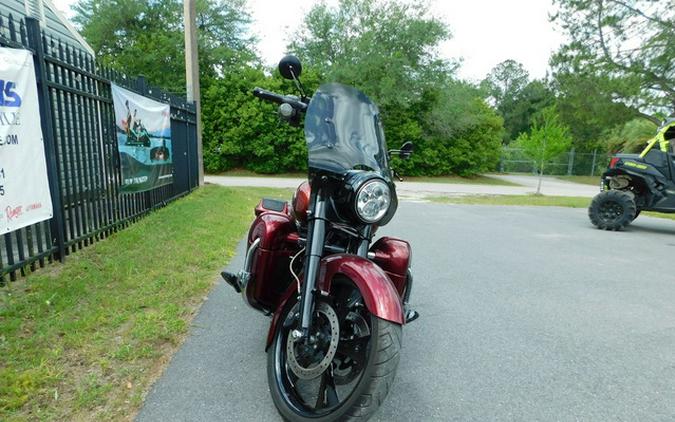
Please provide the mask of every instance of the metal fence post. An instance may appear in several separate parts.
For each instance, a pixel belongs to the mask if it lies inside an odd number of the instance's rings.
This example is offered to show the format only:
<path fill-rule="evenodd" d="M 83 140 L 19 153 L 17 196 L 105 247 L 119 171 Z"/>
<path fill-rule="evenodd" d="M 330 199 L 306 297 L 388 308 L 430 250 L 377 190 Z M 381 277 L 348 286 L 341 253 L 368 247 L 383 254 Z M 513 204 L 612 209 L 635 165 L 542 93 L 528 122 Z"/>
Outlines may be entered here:
<path fill-rule="evenodd" d="M 573 171 L 575 155 L 575 149 L 573 146 L 571 150 L 568 154 L 568 164 L 567 175 L 569 176 L 573 175 Z"/>
<path fill-rule="evenodd" d="M 593 154 L 592 163 L 591 176 L 594 176 L 596 164 L 597 149 L 598 148 L 594 149 Z"/>
<path fill-rule="evenodd" d="M 53 211 L 53 215 L 50 224 L 52 242 L 56 242 L 58 259 L 63 262 L 66 258 L 63 210 L 58 178 L 60 173 L 59 163 L 56 157 L 56 151 L 53 120 L 49 90 L 47 80 L 45 58 L 39 20 L 27 16 L 26 21 L 26 27 L 29 44 L 34 51 L 34 63 L 37 82 L 41 126 L 46 159 L 46 163 Z"/>

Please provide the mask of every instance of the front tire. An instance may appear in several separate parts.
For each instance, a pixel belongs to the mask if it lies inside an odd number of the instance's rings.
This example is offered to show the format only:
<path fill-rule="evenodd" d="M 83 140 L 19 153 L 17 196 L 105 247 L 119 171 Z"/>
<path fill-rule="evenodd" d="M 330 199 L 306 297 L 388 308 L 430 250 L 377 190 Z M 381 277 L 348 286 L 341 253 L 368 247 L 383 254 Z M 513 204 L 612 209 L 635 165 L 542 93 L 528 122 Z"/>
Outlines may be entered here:
<path fill-rule="evenodd" d="M 633 196 L 627 192 L 616 190 L 609 190 L 600 193 L 594 197 L 588 210 L 588 214 L 591 221 L 597 228 L 605 230 L 621 230 L 633 221 L 637 215 L 637 208 Z"/>
<path fill-rule="evenodd" d="M 384 400 L 394 380 L 400 356 L 402 329 L 400 325 L 377 318 L 368 312 L 363 305 L 357 290 L 350 282 L 344 282 L 342 288 L 348 287 L 359 296 L 354 302 L 354 294 L 335 295 L 336 301 L 330 304 L 339 320 L 340 332 L 337 350 L 329 367 L 316 378 L 308 379 L 307 374 L 302 374 L 302 380 L 294 373 L 292 367 L 308 360 L 300 358 L 291 365 L 289 361 L 289 335 L 296 325 L 287 323 L 298 309 L 297 305 L 292 304 L 286 307 L 280 319 L 273 343 L 268 352 L 268 382 L 274 403 L 282 417 L 288 421 L 366 421 L 372 416 Z M 360 334 L 355 335 L 354 330 L 349 328 L 348 322 L 358 320 Z M 343 304 L 336 303 L 340 297 L 347 299 Z M 317 321 L 324 317 L 316 311 Z M 345 305 L 350 306 L 357 305 L 352 309 L 345 309 Z M 363 336 L 363 332 L 369 332 L 368 336 Z M 312 362 L 306 366 L 312 368 Z"/>

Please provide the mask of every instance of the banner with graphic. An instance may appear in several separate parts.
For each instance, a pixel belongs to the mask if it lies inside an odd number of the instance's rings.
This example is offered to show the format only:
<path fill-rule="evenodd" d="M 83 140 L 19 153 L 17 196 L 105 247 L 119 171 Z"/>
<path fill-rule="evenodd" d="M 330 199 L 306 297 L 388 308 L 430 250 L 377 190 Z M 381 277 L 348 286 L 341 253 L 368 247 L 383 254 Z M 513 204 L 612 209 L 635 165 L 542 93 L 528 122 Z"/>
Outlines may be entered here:
<path fill-rule="evenodd" d="M 36 79 L 32 54 L 27 50 L 0 48 L 0 235 L 45 220 L 52 218 L 52 207 L 41 127 Z"/>
<path fill-rule="evenodd" d="M 112 83 L 112 92 L 116 123 L 118 147 L 120 156 L 122 180 L 122 192 L 141 192 L 172 183 L 173 179 L 173 168 L 171 138 L 170 106 L 147 98 L 116 85 Z"/>

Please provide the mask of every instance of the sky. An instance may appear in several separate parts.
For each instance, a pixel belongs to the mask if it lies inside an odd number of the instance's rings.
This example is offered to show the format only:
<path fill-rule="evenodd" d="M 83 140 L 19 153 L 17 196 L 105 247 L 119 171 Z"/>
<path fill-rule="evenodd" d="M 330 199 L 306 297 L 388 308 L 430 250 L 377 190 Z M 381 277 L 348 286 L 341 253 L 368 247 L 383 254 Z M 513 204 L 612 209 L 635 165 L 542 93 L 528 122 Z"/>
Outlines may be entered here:
<path fill-rule="evenodd" d="M 493 67 L 504 60 L 513 59 L 523 64 L 533 79 L 546 76 L 550 54 L 557 49 L 563 39 L 548 20 L 548 15 L 554 10 L 550 0 L 429 0 L 432 15 L 447 23 L 452 34 L 452 39 L 442 44 L 439 51 L 443 58 L 462 60 L 457 76 L 476 82 L 482 80 Z M 305 14 L 317 0 L 248 0 L 248 7 L 254 21 L 250 30 L 260 39 L 257 48 L 265 64 L 273 65 L 284 55 L 286 46 L 301 25 Z M 71 16 L 70 7 L 77 0 L 51 0 L 67 16 Z M 328 0 L 329 4 L 335 4 L 337 0 Z"/>

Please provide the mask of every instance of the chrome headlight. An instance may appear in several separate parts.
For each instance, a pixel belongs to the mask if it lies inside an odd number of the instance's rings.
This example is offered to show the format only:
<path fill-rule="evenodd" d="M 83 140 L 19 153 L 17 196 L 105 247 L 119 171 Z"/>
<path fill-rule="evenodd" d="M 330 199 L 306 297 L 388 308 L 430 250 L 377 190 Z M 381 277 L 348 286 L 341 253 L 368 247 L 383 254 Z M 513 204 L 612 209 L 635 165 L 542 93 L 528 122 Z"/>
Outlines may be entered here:
<path fill-rule="evenodd" d="M 366 223 L 374 223 L 382 219 L 387 212 L 391 203 L 391 194 L 389 186 L 382 179 L 373 179 L 363 184 L 359 189 L 356 195 L 356 202 L 355 207 L 358 217 Z"/>

